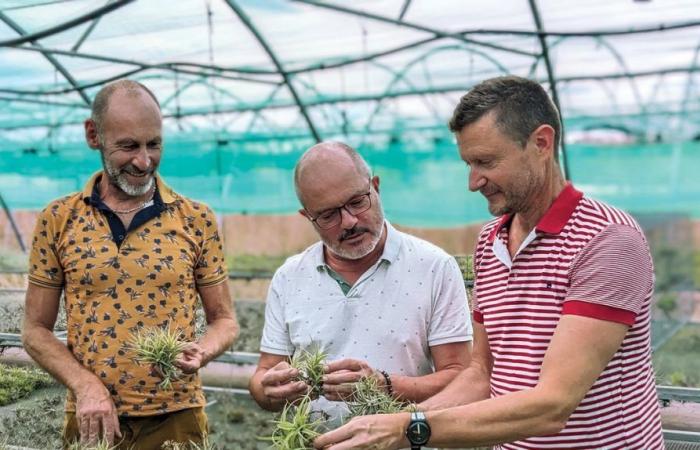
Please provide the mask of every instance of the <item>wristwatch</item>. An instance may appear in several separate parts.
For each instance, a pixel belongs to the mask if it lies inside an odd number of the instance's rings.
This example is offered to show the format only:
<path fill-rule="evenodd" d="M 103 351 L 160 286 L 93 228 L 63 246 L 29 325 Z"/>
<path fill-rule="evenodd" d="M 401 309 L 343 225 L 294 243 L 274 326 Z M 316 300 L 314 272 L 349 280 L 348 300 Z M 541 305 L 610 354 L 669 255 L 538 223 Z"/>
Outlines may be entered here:
<path fill-rule="evenodd" d="M 411 415 L 411 419 L 406 431 L 406 436 L 411 445 L 411 450 L 420 450 L 421 446 L 425 445 L 428 441 L 431 435 L 431 430 L 429 425 L 423 412 L 413 412 Z"/>

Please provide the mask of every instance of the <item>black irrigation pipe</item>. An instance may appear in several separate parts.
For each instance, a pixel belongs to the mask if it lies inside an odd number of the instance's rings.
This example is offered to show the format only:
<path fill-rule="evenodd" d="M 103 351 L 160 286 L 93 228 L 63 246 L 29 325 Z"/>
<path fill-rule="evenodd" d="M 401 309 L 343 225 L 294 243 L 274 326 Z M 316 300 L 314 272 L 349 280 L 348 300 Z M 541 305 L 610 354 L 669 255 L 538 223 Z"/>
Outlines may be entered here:
<path fill-rule="evenodd" d="M 68 21 L 41 31 L 33 33 L 17 38 L 0 41 L 0 47 L 13 47 L 37 40 L 60 33 L 64 31 L 95 19 L 133 2 L 135 0 L 118 0 Z"/>
<path fill-rule="evenodd" d="M 322 139 L 308 113 L 306 107 L 299 96 L 293 84 L 289 75 L 284 69 L 276 54 L 269 45 L 265 39 L 242 8 L 233 0 L 226 0 L 226 2 L 259 43 L 267 54 L 277 69 L 279 73 L 283 78 L 285 83 L 300 111 L 315 141 L 319 143 Z"/>
<path fill-rule="evenodd" d="M 471 44 L 498 50 L 532 57 L 537 56 L 537 54 L 514 48 L 502 46 L 497 44 L 475 40 L 466 37 L 461 33 L 451 33 L 414 23 L 395 19 L 363 11 L 332 4 L 322 3 L 315 0 L 292 0 L 298 3 L 306 4 L 322 8 L 329 9 L 344 13 L 358 16 L 417 30 L 432 34 L 437 37 L 454 39 Z"/>
<path fill-rule="evenodd" d="M 555 76 L 554 71 L 549 54 L 549 50 L 545 34 L 537 35 L 541 46 L 543 60 L 544 60 L 553 101 L 556 107 L 560 122 L 560 132 L 561 136 L 558 136 L 558 141 L 554 143 L 555 147 L 554 152 L 558 151 L 558 145 L 560 142 L 562 159 L 561 162 L 565 179 L 570 181 L 570 175 L 567 162 L 565 141 L 564 136 L 564 123 L 557 88 L 557 80 Z M 530 9 L 535 23 L 539 33 L 543 33 L 544 29 L 538 8 L 536 0 L 529 0 Z"/>
<path fill-rule="evenodd" d="M 4 211 L 7 216 L 12 228 L 18 243 L 22 251 L 26 253 L 26 248 L 19 230 L 8 206 L 0 192 L 0 205 Z"/>

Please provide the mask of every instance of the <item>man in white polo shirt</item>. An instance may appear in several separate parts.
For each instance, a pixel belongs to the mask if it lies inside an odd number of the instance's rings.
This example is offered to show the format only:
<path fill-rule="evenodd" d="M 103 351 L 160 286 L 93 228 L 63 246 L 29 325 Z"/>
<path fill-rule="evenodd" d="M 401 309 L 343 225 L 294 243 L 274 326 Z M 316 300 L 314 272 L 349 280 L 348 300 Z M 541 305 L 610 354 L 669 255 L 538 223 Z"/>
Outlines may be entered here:
<path fill-rule="evenodd" d="M 327 353 L 329 362 L 323 385 L 323 396 L 316 401 L 314 408 L 325 412 L 337 423 L 347 409 L 341 400 L 351 394 L 352 384 L 363 377 L 372 377 L 395 397 L 414 402 L 422 401 L 440 391 L 468 364 L 472 331 L 463 279 L 455 259 L 432 244 L 394 229 L 384 218 L 379 193 L 379 177 L 373 177 L 367 164 L 355 150 L 339 142 L 325 142 L 311 147 L 300 159 L 295 170 L 295 187 L 303 208 L 299 212 L 311 222 L 322 240 L 289 259 L 274 275 L 268 295 L 259 366 L 250 383 L 250 392 L 262 408 L 275 410 L 307 393 L 308 387 L 304 382 L 294 381 L 299 372 L 289 366 L 289 359 L 297 351 L 319 344 Z"/>
<path fill-rule="evenodd" d="M 462 97 L 449 126 L 456 135 L 461 157 L 469 167 L 469 189 L 487 197 L 490 213 L 499 217 L 485 225 L 478 240 L 474 262 L 474 350 L 471 364 L 443 391 L 418 406 L 424 413 L 361 417 L 315 440 L 316 448 L 349 449 L 397 449 L 410 443 L 412 450 L 426 444 L 436 447 L 475 447 L 498 444 L 497 449 L 620 449 L 651 450 L 664 448 L 650 347 L 650 310 L 654 283 L 651 257 L 645 237 L 632 217 L 617 209 L 587 197 L 565 181 L 556 159 L 561 130 L 557 109 L 539 84 L 519 77 L 509 76 L 485 80 Z"/>

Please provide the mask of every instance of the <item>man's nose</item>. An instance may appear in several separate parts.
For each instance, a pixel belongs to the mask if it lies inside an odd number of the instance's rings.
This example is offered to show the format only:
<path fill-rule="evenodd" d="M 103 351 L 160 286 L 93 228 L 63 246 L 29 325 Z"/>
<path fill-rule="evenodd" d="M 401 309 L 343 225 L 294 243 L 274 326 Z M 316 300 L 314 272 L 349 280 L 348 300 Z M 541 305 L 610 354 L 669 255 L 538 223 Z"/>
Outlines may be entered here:
<path fill-rule="evenodd" d="M 477 170 L 473 168 L 470 168 L 468 178 L 468 189 L 473 192 L 481 189 L 485 185 L 487 181 L 485 177 Z"/>
<path fill-rule="evenodd" d="M 139 150 L 132 160 L 132 164 L 138 169 L 143 172 L 148 170 L 151 165 L 151 159 L 146 148 L 139 149 Z"/>
<path fill-rule="evenodd" d="M 357 217 L 348 211 L 345 206 L 340 208 L 341 220 L 341 224 L 343 229 L 349 229 L 353 228 L 358 221 Z"/>

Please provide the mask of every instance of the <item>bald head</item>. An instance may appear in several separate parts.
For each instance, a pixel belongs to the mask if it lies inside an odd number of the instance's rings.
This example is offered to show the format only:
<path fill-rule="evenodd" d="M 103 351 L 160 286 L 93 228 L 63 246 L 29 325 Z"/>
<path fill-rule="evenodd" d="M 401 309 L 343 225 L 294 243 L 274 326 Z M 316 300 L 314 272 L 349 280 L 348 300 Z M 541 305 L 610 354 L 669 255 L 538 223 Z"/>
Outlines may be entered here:
<path fill-rule="evenodd" d="M 297 196 L 302 205 L 306 205 L 306 201 L 320 193 L 319 190 L 332 189 L 335 185 L 344 183 L 349 180 L 358 179 L 364 183 L 371 177 L 371 170 L 367 163 L 356 150 L 341 142 L 330 141 L 317 144 L 308 149 L 301 157 L 297 163 L 294 174 L 294 180 Z"/>
<path fill-rule="evenodd" d="M 103 127 L 110 100 L 114 93 L 118 91 L 123 93 L 128 96 L 136 97 L 144 93 L 148 95 L 155 103 L 159 110 L 160 108 L 159 102 L 153 93 L 144 85 L 140 82 L 126 79 L 121 79 L 104 85 L 96 95 L 92 105 L 91 118 L 94 123 L 98 133 L 101 137 L 104 131 Z"/>

